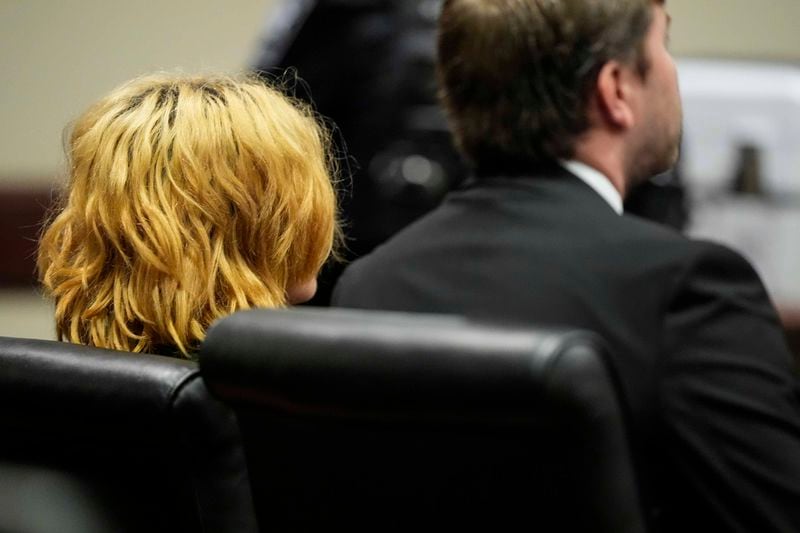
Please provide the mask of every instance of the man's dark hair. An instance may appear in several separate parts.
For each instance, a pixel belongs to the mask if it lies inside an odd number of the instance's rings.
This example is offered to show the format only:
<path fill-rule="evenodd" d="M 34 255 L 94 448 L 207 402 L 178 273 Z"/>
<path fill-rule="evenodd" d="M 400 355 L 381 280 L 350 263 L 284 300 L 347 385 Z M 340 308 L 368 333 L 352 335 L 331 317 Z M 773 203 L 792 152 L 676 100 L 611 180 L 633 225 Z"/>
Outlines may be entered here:
<path fill-rule="evenodd" d="M 458 147 L 479 172 L 521 171 L 535 164 L 573 156 L 575 138 L 588 127 L 587 104 L 601 67 L 611 59 L 634 63 L 640 75 L 645 76 L 649 66 L 644 53 L 644 41 L 652 19 L 652 6 L 664 0 L 444 0 L 439 25 L 437 68 L 441 100 L 447 112 Z"/>

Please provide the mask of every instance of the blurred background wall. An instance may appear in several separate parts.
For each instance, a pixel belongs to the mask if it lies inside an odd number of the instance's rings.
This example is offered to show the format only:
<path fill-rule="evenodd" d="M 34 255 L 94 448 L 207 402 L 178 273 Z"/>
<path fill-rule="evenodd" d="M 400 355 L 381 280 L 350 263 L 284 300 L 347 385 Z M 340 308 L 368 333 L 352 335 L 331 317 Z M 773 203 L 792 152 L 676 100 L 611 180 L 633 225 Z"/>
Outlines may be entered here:
<path fill-rule="evenodd" d="M 667 0 L 667 6 L 673 18 L 671 48 L 676 56 L 685 56 L 756 59 L 800 62 L 800 34 L 797 30 L 797 23 L 800 19 L 800 3 L 796 0 L 766 0 L 762 1 L 744 0 Z"/>
<path fill-rule="evenodd" d="M 219 70 L 228 71 L 245 67 L 254 49 L 256 36 L 271 2 L 263 0 L 236 0 L 232 2 L 209 0 L 67 0 L 55 2 L 48 0 L 0 0 L 0 69 L 4 80 L 0 88 L 0 113 L 4 124 L 0 132 L 0 185 L 21 187 L 49 186 L 61 162 L 61 132 L 65 124 L 92 102 L 120 83 L 138 75 L 158 70 Z"/>
<path fill-rule="evenodd" d="M 0 93 L 0 265 L 16 261 L 2 241 L 18 230 L 31 240 L 36 232 L 35 221 L 25 220 L 24 201 L 46 202 L 62 174 L 61 136 L 65 125 L 90 103 L 120 83 L 138 75 L 158 70 L 194 72 L 199 71 L 238 71 L 250 64 L 258 50 L 260 31 L 273 4 L 281 0 L 235 0 L 227 3 L 216 0 L 62 0 L 0 0 L 0 68 L 3 78 Z M 800 18 L 800 3 L 796 0 L 668 0 L 673 19 L 671 48 L 676 56 L 756 59 L 800 64 L 800 34 L 795 27 Z M 0 279 L 0 335 L 52 338 L 50 305 L 39 298 L 31 280 L 4 284 Z"/>

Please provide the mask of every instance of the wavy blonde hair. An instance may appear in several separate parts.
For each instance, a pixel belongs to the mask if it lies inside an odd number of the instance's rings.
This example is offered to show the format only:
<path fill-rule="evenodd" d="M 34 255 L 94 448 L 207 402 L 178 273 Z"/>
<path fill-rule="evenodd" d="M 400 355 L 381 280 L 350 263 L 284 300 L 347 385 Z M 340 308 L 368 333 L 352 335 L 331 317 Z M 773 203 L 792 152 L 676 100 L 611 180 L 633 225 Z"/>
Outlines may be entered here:
<path fill-rule="evenodd" d="M 63 200 L 40 238 L 37 267 L 46 293 L 54 297 L 57 335 L 59 340 L 135 352 L 171 349 L 188 358 L 214 320 L 242 308 L 287 306 L 287 288 L 314 279 L 340 239 L 334 186 L 335 166 L 327 131 L 316 119 L 312 110 L 252 76 L 224 77 L 153 75 L 131 81 L 90 107 L 73 125 L 66 147 L 70 178 Z"/>

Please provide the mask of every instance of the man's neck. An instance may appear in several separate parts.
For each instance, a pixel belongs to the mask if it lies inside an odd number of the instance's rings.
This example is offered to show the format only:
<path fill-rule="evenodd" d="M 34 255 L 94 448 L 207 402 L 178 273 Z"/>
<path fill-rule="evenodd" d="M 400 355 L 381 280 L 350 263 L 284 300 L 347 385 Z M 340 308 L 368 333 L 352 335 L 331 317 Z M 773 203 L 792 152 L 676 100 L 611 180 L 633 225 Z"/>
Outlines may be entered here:
<path fill-rule="evenodd" d="M 624 147 L 619 143 L 600 135 L 593 135 L 582 139 L 576 144 L 573 159 L 595 169 L 604 175 L 611 183 L 624 200 L 628 191 L 628 180 L 626 176 Z"/>
<path fill-rule="evenodd" d="M 616 213 L 621 215 L 624 211 L 622 197 L 612 183 L 603 173 L 596 169 L 579 161 L 573 160 L 561 160 L 560 165 L 578 178 L 595 191 L 599 196 L 603 198 Z"/>

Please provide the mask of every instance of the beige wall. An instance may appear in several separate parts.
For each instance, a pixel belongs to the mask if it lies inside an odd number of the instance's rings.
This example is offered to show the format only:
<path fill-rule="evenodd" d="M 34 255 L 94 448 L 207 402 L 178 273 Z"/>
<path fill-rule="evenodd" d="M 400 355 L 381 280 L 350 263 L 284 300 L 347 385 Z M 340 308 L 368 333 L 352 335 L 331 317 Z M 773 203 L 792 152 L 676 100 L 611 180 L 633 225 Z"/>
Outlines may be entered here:
<path fill-rule="evenodd" d="M 674 54 L 717 57 L 742 57 L 775 60 L 786 60 L 800 63 L 800 32 L 797 27 L 800 22 L 800 0 L 667 0 L 667 6 L 673 17 L 672 47 Z"/>
<path fill-rule="evenodd" d="M 61 164 L 61 133 L 65 124 L 79 113 L 92 101 L 127 79 L 156 70 L 184 71 L 213 70 L 229 71 L 243 68 L 256 49 L 258 33 L 272 0 L 0 0 L 0 69 L 3 81 L 0 85 L 0 187 L 47 185 Z"/>
<path fill-rule="evenodd" d="M 256 49 L 258 31 L 273 0 L 0 0 L 0 70 L 4 77 L 0 89 L 0 187 L 23 186 L 48 186 L 61 162 L 61 133 L 65 124 L 93 100 L 126 79 L 154 70 L 232 70 L 244 67 Z M 672 48 L 677 55 L 739 56 L 800 61 L 800 32 L 794 27 L 800 19 L 800 0 L 667 0 L 674 17 Z"/>

